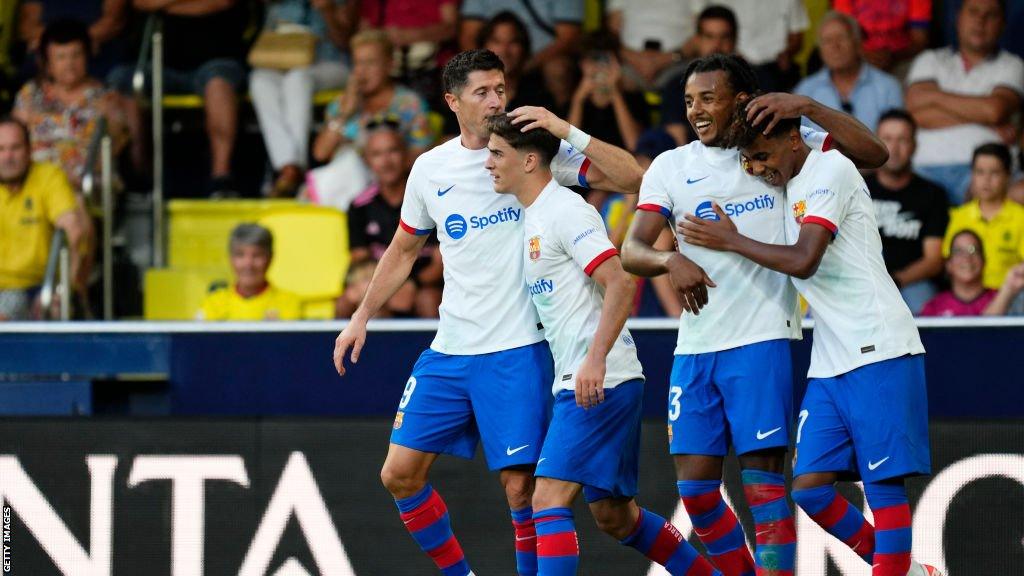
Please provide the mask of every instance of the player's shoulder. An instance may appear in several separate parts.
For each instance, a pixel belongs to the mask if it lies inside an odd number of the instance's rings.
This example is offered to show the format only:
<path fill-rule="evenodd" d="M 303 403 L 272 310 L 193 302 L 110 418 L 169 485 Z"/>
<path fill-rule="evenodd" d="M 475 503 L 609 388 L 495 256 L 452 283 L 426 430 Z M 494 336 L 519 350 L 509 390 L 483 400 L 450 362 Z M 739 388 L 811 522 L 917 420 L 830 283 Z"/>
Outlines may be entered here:
<path fill-rule="evenodd" d="M 448 161 L 461 150 L 461 144 L 457 136 L 423 153 L 417 157 L 413 164 L 413 170 L 422 172 L 427 171 L 432 172 L 437 169 L 443 168 Z"/>
<path fill-rule="evenodd" d="M 688 165 L 693 163 L 702 161 L 706 147 L 698 141 L 694 141 L 687 144 L 661 153 L 654 159 L 647 171 L 662 172 L 670 172 L 682 169 Z"/>
<path fill-rule="evenodd" d="M 845 175 L 856 174 L 859 176 L 859 172 L 852 161 L 837 150 L 833 149 L 826 151 L 812 151 L 812 154 L 818 154 L 819 156 L 813 168 L 818 172 L 832 172 Z"/>

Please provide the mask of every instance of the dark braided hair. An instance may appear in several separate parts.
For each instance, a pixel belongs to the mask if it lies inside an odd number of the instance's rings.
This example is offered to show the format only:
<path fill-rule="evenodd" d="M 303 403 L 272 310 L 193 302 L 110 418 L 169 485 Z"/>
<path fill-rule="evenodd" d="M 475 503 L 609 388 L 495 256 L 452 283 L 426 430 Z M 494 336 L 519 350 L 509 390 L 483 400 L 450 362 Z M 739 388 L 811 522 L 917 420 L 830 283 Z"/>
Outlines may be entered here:
<path fill-rule="evenodd" d="M 693 60 L 688 66 L 682 80 L 684 86 L 691 75 L 698 73 L 721 71 L 725 72 L 731 87 L 735 93 L 745 92 L 752 95 L 760 89 L 755 72 L 749 63 L 740 56 L 721 54 L 716 53 Z"/>

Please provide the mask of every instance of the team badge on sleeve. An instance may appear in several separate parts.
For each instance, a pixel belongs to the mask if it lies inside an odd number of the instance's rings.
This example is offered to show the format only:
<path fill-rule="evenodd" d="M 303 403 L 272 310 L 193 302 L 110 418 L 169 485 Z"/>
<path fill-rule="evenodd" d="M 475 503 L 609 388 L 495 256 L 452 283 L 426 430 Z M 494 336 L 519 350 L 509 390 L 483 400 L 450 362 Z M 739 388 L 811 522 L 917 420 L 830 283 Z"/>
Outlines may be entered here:
<path fill-rule="evenodd" d="M 793 215 L 795 220 L 798 224 L 802 224 L 806 211 L 806 203 L 804 200 L 800 200 L 792 205 Z"/>
<path fill-rule="evenodd" d="M 528 241 L 529 252 L 529 256 L 531 261 L 535 261 L 539 259 L 540 255 L 540 236 L 532 236 Z"/>
<path fill-rule="evenodd" d="M 400 429 L 403 423 L 404 417 L 404 413 L 401 411 L 397 411 L 393 426 L 394 430 Z"/>

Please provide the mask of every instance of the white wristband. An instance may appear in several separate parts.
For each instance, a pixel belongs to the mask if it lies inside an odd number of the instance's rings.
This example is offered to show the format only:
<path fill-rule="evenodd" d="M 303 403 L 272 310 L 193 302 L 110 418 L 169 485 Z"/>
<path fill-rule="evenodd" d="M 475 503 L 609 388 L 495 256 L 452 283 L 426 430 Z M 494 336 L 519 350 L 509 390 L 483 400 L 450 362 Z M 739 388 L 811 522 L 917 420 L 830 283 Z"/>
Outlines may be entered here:
<path fill-rule="evenodd" d="M 570 125 L 570 128 L 568 136 L 566 140 L 569 144 L 582 153 L 591 142 L 592 137 L 575 126 Z"/>

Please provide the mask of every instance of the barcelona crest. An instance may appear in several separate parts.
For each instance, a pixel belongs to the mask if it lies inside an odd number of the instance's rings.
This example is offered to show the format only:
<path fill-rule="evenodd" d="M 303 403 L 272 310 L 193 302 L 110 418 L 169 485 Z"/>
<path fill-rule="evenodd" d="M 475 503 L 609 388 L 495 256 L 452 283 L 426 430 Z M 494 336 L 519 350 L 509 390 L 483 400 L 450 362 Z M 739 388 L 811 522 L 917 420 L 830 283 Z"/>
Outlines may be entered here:
<path fill-rule="evenodd" d="M 798 224 L 802 224 L 803 219 L 806 211 L 806 203 L 804 200 L 800 200 L 792 205 L 793 215 L 794 219 Z"/>
<path fill-rule="evenodd" d="M 529 252 L 529 256 L 531 261 L 535 261 L 539 259 L 540 255 L 540 236 L 532 236 L 528 241 Z"/>

